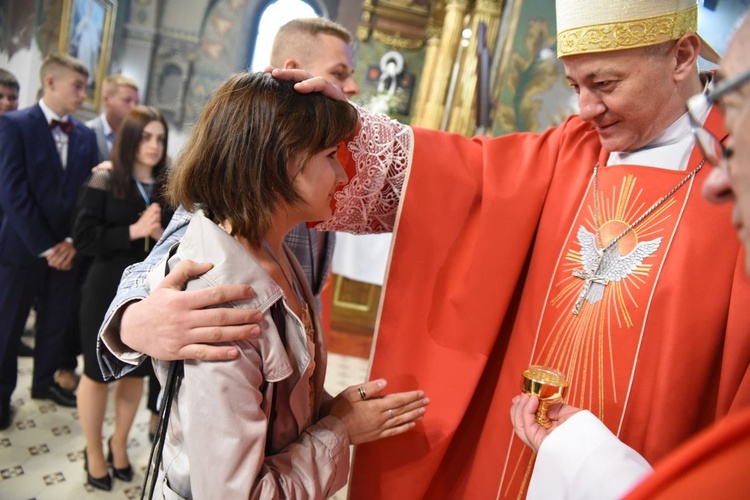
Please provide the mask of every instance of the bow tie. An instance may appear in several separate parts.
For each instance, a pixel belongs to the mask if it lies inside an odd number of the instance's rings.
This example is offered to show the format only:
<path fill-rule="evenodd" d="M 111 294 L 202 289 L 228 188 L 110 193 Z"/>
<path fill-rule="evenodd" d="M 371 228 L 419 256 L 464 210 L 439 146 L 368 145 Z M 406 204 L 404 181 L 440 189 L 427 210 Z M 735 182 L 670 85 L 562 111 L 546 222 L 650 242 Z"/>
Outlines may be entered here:
<path fill-rule="evenodd" d="M 54 129 L 55 127 L 59 127 L 62 132 L 69 134 L 73 129 L 73 123 L 69 121 L 59 121 L 53 118 L 50 123 L 50 129 Z"/>

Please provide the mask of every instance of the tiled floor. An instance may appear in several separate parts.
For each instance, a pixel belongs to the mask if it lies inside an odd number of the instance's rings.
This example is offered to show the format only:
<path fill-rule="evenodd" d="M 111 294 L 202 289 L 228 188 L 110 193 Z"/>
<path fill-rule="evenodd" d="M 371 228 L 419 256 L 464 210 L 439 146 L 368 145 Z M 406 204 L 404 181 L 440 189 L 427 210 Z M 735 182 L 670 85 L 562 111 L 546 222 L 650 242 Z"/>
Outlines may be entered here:
<path fill-rule="evenodd" d="M 133 427 L 128 444 L 128 454 L 136 472 L 135 477 L 131 483 L 114 480 L 114 489 L 110 493 L 94 489 L 85 484 L 85 473 L 83 469 L 83 451 L 84 443 L 76 409 L 60 407 L 50 401 L 30 400 L 30 388 L 32 364 L 31 358 L 19 358 L 19 383 L 11 401 L 16 409 L 13 426 L 0 433 L 0 500 L 55 499 L 140 498 L 145 466 L 148 460 L 150 445 L 147 434 L 148 430 L 149 413 L 145 404 L 145 396 Z M 365 378 L 367 366 L 366 359 L 330 353 L 326 387 L 329 392 L 335 395 L 346 387 L 362 382 Z M 113 415 L 111 404 L 106 416 L 103 435 L 110 436 L 113 426 Z M 335 499 L 343 500 L 347 493 L 343 490 L 334 495 Z"/>

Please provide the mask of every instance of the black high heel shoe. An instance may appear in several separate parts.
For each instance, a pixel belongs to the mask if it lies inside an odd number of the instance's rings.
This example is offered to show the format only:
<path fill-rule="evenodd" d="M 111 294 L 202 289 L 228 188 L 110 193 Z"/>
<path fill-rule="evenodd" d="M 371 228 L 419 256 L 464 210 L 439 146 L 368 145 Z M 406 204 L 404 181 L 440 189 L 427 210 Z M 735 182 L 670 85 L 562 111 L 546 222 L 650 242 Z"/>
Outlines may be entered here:
<path fill-rule="evenodd" d="M 108 444 L 108 449 L 109 447 L 107 458 L 108 463 L 111 465 L 113 472 L 114 477 L 123 481 L 130 482 L 134 476 L 134 472 L 132 467 L 129 463 L 127 467 L 118 469 L 114 467 L 113 461 L 113 457 L 111 444 L 112 438 L 110 437 Z"/>
<path fill-rule="evenodd" d="M 112 491 L 112 477 L 108 474 L 100 478 L 96 478 L 91 475 L 88 469 L 87 453 L 87 449 L 84 449 L 84 464 L 83 466 L 87 476 L 87 483 L 95 488 L 106 491 Z"/>

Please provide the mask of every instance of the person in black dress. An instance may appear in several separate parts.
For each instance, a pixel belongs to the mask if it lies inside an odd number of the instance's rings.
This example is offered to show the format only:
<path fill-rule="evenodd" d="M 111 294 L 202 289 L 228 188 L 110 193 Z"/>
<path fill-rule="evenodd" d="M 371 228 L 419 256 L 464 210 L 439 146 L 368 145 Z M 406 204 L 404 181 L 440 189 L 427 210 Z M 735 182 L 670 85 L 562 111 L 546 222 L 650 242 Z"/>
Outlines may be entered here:
<path fill-rule="evenodd" d="M 108 385 L 104 381 L 96 358 L 96 339 L 99 328 L 126 267 L 145 258 L 162 234 L 173 212 L 163 205 L 161 194 L 166 162 L 167 126 L 162 114 L 153 107 L 138 106 L 125 116 L 111 153 L 111 169 L 100 169 L 93 173 L 81 189 L 77 205 L 73 236 L 77 252 L 93 256 L 93 261 L 83 286 L 80 313 L 82 348 L 84 356 L 84 369 L 77 393 L 79 414 L 86 441 L 86 461 L 87 483 L 99 489 L 110 490 L 113 478 L 109 475 L 108 464 L 113 468 L 113 476 L 129 482 L 134 476 L 126 452 L 127 438 L 137 411 L 143 388 L 142 377 L 153 374 L 151 363 L 145 363 L 128 377 L 118 380 L 114 393 L 115 423 L 114 435 L 110 438 L 108 455 L 106 460 L 101 436 L 108 395 Z"/>

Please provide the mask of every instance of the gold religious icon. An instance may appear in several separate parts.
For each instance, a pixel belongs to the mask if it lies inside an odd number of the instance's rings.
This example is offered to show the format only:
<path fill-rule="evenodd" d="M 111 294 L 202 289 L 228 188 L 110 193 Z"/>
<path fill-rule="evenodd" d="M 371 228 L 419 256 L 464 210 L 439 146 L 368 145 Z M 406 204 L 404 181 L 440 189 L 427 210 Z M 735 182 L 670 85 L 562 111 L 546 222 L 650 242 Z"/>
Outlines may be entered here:
<path fill-rule="evenodd" d="M 547 415 L 547 411 L 550 405 L 562 402 L 567 390 L 569 383 L 564 375 L 561 371 L 551 368 L 539 365 L 531 365 L 523 373 L 521 386 L 523 393 L 538 397 L 539 401 L 536 417 L 536 422 L 546 428 L 551 427 L 551 422 Z"/>

